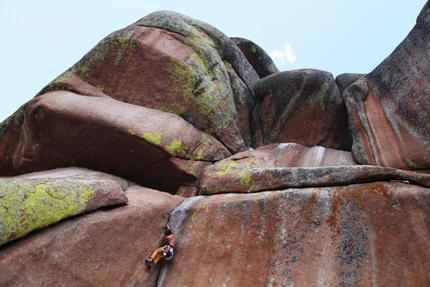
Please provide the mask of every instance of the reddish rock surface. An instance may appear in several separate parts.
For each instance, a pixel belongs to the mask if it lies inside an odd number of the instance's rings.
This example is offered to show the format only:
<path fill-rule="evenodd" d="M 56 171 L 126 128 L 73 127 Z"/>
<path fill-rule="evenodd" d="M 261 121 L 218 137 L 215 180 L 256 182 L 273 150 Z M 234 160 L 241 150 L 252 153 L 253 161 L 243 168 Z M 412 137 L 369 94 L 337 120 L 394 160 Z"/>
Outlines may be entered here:
<path fill-rule="evenodd" d="M 0 158 L 4 159 L 0 166 L 0 173 L 4 175 L 15 175 L 40 170 L 71 166 L 79 166 L 103 171 L 124 177 L 144 185 L 174 193 L 182 186 L 195 186 L 199 175 L 210 162 L 229 156 L 230 152 L 219 142 L 211 136 L 197 129 L 177 115 L 120 102 L 107 97 L 87 97 L 68 92 L 60 91 L 45 94 L 34 99 L 27 104 L 19 118 L 19 124 L 12 123 L 0 138 Z"/>
<path fill-rule="evenodd" d="M 170 220 L 174 232 L 179 234 L 175 256 L 172 261 L 166 263 L 157 286 L 430 286 L 429 271 L 430 243 L 428 239 L 430 227 L 428 216 L 430 212 L 430 194 L 427 188 L 396 182 L 387 183 L 377 182 L 339 187 L 292 189 L 243 195 L 231 194 L 192 198 L 188 199 L 172 213 Z"/>
<path fill-rule="evenodd" d="M 221 164 L 229 161 L 232 162 L 249 161 L 248 167 L 254 166 L 257 167 L 315 167 L 328 166 L 351 165 L 358 164 L 352 159 L 351 152 L 339 150 L 321 147 L 323 146 L 306 147 L 302 145 L 294 143 L 278 143 L 264 146 L 254 150 L 238 153 L 223 160 L 218 161 L 217 164 Z"/>
<path fill-rule="evenodd" d="M 251 144 L 250 118 L 252 109 L 255 105 L 252 87 L 258 76 L 243 54 L 232 40 L 212 26 L 177 13 L 168 11 L 161 11 L 150 14 L 124 29 L 114 32 L 105 38 L 77 63 L 42 90 L 39 95 L 50 91 L 65 90 L 84 95 L 95 95 L 104 94 L 120 101 L 176 114 L 182 117 L 199 129 L 216 137 L 233 152 L 240 151 Z"/>
<path fill-rule="evenodd" d="M 345 90 L 343 94 L 348 111 L 349 119 L 349 125 L 353 139 L 352 153 L 355 160 L 360 163 L 414 170 L 421 169 L 430 169 L 430 103 L 430 53 L 429 44 L 430 8 L 427 3 L 417 20 L 416 25 L 402 43 L 377 68 Z"/>
<path fill-rule="evenodd" d="M 264 78 L 257 82 L 254 87 L 256 97 L 259 101 L 253 113 L 253 146 L 257 147 L 274 143 L 292 142 L 311 147 L 317 145 L 335 149 L 350 150 L 351 142 L 348 130 L 346 110 L 338 88 L 332 74 L 327 72 L 311 69 L 303 69 L 278 73 Z"/>
<path fill-rule="evenodd" d="M 0 286 L 156 286 L 158 271 L 156 267 L 148 271 L 144 261 L 161 242 L 164 228 L 168 220 L 170 212 L 182 201 L 183 197 L 175 196 L 141 187 L 133 186 L 126 191 L 129 201 L 127 205 L 110 209 L 104 209 L 63 221 L 49 228 L 39 231 L 19 240 L 7 244 L 0 247 Z"/>
<path fill-rule="evenodd" d="M 430 286 L 430 218 L 430 172 L 429 137 L 429 41 L 430 5 L 428 1 L 410 34 L 384 62 L 368 75 L 340 74 L 335 81 L 330 73 L 313 69 L 278 72 L 271 62 L 258 57 L 268 55 L 249 40 L 228 37 L 210 25 L 174 12 L 164 11 L 155 12 L 105 38 L 81 60 L 47 86 L 33 99 L 0 125 L 0 175 L 14 175 L 60 167 L 81 166 L 120 176 L 137 183 L 125 191 L 129 202 L 119 206 L 98 208 L 111 201 L 109 190 L 101 193 L 100 204 L 91 204 L 84 210 L 92 212 L 69 218 L 0 246 L 0 286 Z M 161 242 L 163 230 L 169 218 L 177 243 L 174 258 L 147 271 L 144 261 Z M 13 176 L 10 180 L 41 181 L 40 175 Z M 21 222 L 0 217 L 0 233 L 6 224 Z M 116 179 L 110 188 L 121 186 L 126 181 Z M 9 194 L 21 194 L 25 188 L 19 188 Z M 12 204 L 20 209 L 25 199 Z M 104 183 L 112 183 L 111 179 L 103 177 Z M 195 196 L 199 191 L 207 196 Z"/>

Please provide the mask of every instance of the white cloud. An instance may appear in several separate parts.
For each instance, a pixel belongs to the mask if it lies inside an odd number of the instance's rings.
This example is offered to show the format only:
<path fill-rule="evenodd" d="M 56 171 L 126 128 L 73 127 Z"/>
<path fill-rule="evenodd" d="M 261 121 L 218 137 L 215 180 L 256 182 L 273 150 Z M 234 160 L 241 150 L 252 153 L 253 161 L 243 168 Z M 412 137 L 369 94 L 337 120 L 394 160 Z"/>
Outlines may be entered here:
<path fill-rule="evenodd" d="M 284 53 L 278 50 L 274 50 L 271 54 L 272 55 L 270 55 L 273 60 L 281 59 L 281 61 L 284 57 L 285 56 Z"/>
<path fill-rule="evenodd" d="M 286 43 L 286 45 L 284 47 L 285 54 L 289 63 L 294 63 L 296 61 L 296 57 L 292 50 L 292 43 Z"/>
<path fill-rule="evenodd" d="M 270 55 L 270 57 L 274 60 L 280 60 L 282 63 L 286 63 L 284 62 L 287 61 L 292 64 L 292 63 L 296 62 L 296 57 L 292 49 L 292 43 L 288 42 L 280 49 L 282 50 L 274 50 Z"/>

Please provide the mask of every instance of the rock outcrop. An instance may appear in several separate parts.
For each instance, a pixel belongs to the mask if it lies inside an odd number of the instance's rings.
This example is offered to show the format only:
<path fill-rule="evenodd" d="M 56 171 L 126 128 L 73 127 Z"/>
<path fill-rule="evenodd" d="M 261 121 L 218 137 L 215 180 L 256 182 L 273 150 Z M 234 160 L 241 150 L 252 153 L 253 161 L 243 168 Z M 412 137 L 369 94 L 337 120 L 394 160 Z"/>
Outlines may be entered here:
<path fill-rule="evenodd" d="M 353 139 L 352 152 L 355 160 L 360 163 L 414 170 L 421 169 L 430 169 L 430 107 L 429 93 L 430 89 L 430 67 L 429 63 L 430 55 L 430 7 L 426 4 L 419 16 L 416 25 L 409 34 L 390 56 L 385 59 L 380 65 L 367 75 L 347 88 L 343 94 L 349 116 L 349 125 Z"/>
<path fill-rule="evenodd" d="M 332 74 L 327 72 L 311 69 L 280 72 L 264 78 L 257 82 L 254 87 L 256 97 L 259 101 L 253 113 L 253 146 L 257 147 L 274 143 L 295 142 L 310 147 L 317 145 L 335 149 L 350 150 L 351 143 L 348 131 L 347 114 L 341 95 Z"/>
<path fill-rule="evenodd" d="M 5 175 L 12 175 L 67 166 L 81 166 L 122 176 L 147 186 L 174 193 L 183 185 L 188 187 L 195 186 L 198 176 L 209 162 L 216 161 L 231 155 L 227 148 L 210 135 L 197 129 L 177 115 L 120 102 L 108 97 L 89 97 L 63 91 L 47 93 L 30 101 L 19 116 L 22 120 L 20 124 L 5 132 L 0 141 L 0 146 L 5 147 L 0 150 L 1 157 L 5 159 L 0 166 L 0 172 Z"/>
<path fill-rule="evenodd" d="M 173 260 L 167 263 L 161 274 L 158 286 L 361 286 L 428 286 L 430 282 L 428 260 L 430 256 L 429 228 L 430 194 L 427 188 L 396 182 L 378 182 L 337 187 L 292 189 L 243 195 L 235 194 L 215 195 L 208 197 L 189 198 L 171 214 L 170 222 L 178 235 L 177 251 Z"/>
<path fill-rule="evenodd" d="M 201 130 L 213 135 L 234 152 L 251 145 L 250 115 L 255 104 L 252 87 L 259 77 L 235 43 L 220 31 L 210 25 L 170 11 L 161 11 L 150 14 L 124 29 L 112 33 L 104 39 L 77 63 L 47 86 L 39 95 L 55 90 L 68 90 L 79 94 L 96 95 L 103 93 L 119 101 L 172 113 L 179 115 Z"/>
<path fill-rule="evenodd" d="M 264 78 L 265 77 L 280 72 L 276 66 L 273 61 L 267 53 L 259 46 L 255 43 L 247 39 L 236 37 L 231 38 L 234 42 L 239 48 L 247 59 L 257 73 L 260 78 Z"/>
<path fill-rule="evenodd" d="M 310 69 L 279 72 L 264 50 L 250 40 L 229 37 L 205 23 L 171 11 L 154 12 L 125 28 L 108 35 L 77 63 L 49 84 L 36 96 L 0 125 L 0 286 L 378 286 L 430 286 L 430 243 L 430 179 L 429 100 L 430 93 L 429 70 L 430 1 L 417 17 L 417 25 L 393 53 L 369 74 L 344 73 L 334 78 L 330 72 Z M 177 239 L 174 258 L 147 270 L 143 260 L 162 242 L 162 231 L 169 222 Z"/>

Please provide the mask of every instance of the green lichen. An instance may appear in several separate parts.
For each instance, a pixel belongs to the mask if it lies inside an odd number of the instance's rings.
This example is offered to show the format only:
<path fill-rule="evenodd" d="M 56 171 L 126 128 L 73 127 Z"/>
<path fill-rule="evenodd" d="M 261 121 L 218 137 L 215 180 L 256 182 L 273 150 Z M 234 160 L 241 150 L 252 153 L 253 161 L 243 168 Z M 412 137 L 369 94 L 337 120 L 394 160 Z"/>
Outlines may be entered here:
<path fill-rule="evenodd" d="M 24 117 L 24 113 L 25 107 L 28 105 L 24 104 L 10 116 L 0 123 L 0 138 L 4 133 L 11 125 L 18 126 L 23 122 Z"/>
<path fill-rule="evenodd" d="M 197 151 L 195 155 L 196 155 L 195 160 L 199 160 L 202 159 L 202 156 L 205 150 L 211 143 L 210 139 L 204 134 L 203 133 L 202 137 L 201 141 L 200 141 L 202 145 L 201 144 L 201 148 Z"/>
<path fill-rule="evenodd" d="M 38 93 L 36 94 L 36 98 L 37 97 L 51 91 L 71 91 L 71 89 L 67 86 L 67 82 L 69 79 L 73 74 L 71 70 L 68 70 L 62 74 L 52 81 Z"/>
<path fill-rule="evenodd" d="M 186 108 L 184 107 L 176 108 L 161 106 L 162 107 L 158 107 L 157 109 L 163 112 L 175 114 L 179 116 L 186 114 Z"/>
<path fill-rule="evenodd" d="M 192 69 L 184 63 L 174 58 L 171 58 L 171 67 L 173 71 L 173 74 L 171 78 L 173 82 L 173 87 L 176 95 L 182 95 L 183 99 L 186 104 L 191 104 L 191 100 L 193 95 L 193 87 L 195 83 L 195 74 L 193 69 Z"/>
<path fill-rule="evenodd" d="M 117 42 L 122 43 L 120 44 L 126 43 L 130 40 L 128 38 L 119 36 L 118 38 L 117 36 Z"/>
<path fill-rule="evenodd" d="M 33 185 L 12 180 L 0 184 L 0 244 L 22 237 L 34 230 L 50 225 L 63 219 L 80 213 L 84 211 L 89 200 L 93 198 L 95 192 L 90 184 L 70 184 L 67 186 L 60 186 L 51 181 L 48 181 Z"/>
<path fill-rule="evenodd" d="M 194 222 L 196 218 L 196 213 L 198 212 L 194 212 L 190 218 L 191 221 Z"/>
<path fill-rule="evenodd" d="M 156 131 L 144 133 L 142 136 L 147 142 L 157 146 L 161 146 L 161 141 L 162 133 L 160 130 L 156 130 Z"/>
<path fill-rule="evenodd" d="M 97 44 L 84 58 L 71 68 L 71 71 L 84 81 L 90 77 L 89 73 L 94 66 L 99 65 L 103 62 L 108 54 L 112 53 L 116 54 L 114 65 L 118 66 L 120 62 L 124 57 L 128 62 L 134 53 L 137 43 L 136 41 L 131 40 L 132 35 L 134 34 L 134 30 L 124 30 L 116 32 L 109 35 Z"/>
<path fill-rule="evenodd" d="M 186 45 L 192 48 L 195 52 L 190 55 L 189 61 L 194 64 L 202 70 L 200 71 L 205 71 L 211 79 L 214 79 L 216 73 L 215 72 L 214 68 L 211 66 L 209 58 L 207 56 L 205 51 L 208 49 L 208 44 L 210 47 L 210 42 L 206 41 L 201 41 L 201 39 L 195 39 L 187 38 L 184 43 Z"/>
<path fill-rule="evenodd" d="M 259 182 L 256 182 L 253 178 L 253 174 L 258 173 L 260 169 L 260 165 L 253 156 L 249 158 L 239 159 L 231 159 L 219 161 L 215 164 L 206 176 L 216 180 L 214 182 L 224 178 L 226 180 L 221 180 L 222 184 L 209 184 L 205 185 L 205 190 L 206 194 L 212 194 L 223 193 L 235 190 L 240 190 L 244 192 L 251 192 L 256 190 L 259 186 Z"/>
<path fill-rule="evenodd" d="M 255 158 L 251 158 L 243 162 L 239 162 L 230 160 L 222 161 L 218 162 L 216 166 L 213 171 L 214 172 L 209 173 L 209 176 L 224 177 L 222 176 L 234 174 L 239 181 L 239 185 L 247 185 L 250 183 L 252 174 L 251 167 L 253 165 Z"/>
<path fill-rule="evenodd" d="M 159 28 L 184 36 L 184 44 L 190 47 L 192 50 L 187 59 L 171 59 L 171 80 L 170 84 L 171 88 L 172 105 L 163 106 L 162 110 L 179 115 L 199 129 L 213 135 L 217 133 L 222 129 L 228 126 L 237 114 L 228 74 L 224 65 L 220 64 L 223 60 L 223 45 L 217 34 L 213 34 L 198 23 L 191 23 L 185 22 L 178 25 L 172 25 L 168 22 L 155 20 L 151 18 L 138 21 L 134 25 Z M 177 110 L 184 106 L 183 110 L 179 111 Z"/>
<path fill-rule="evenodd" d="M 129 128 L 128 133 L 134 136 L 135 136 L 139 134 L 135 131 L 131 129 L 130 130 Z"/>
<path fill-rule="evenodd" d="M 211 195 L 214 194 L 222 193 L 223 191 L 224 190 L 220 187 L 216 186 L 205 186 L 205 194 Z"/>
<path fill-rule="evenodd" d="M 182 146 L 182 142 L 179 140 L 173 140 L 170 145 L 166 146 L 166 148 L 165 148 L 168 153 L 173 156 L 183 155 L 185 152 L 184 148 Z"/>
<path fill-rule="evenodd" d="M 184 62 L 176 59 L 171 60 L 172 73 L 171 78 L 176 100 L 181 101 L 183 106 L 189 107 L 185 113 L 180 115 L 190 122 L 199 129 L 209 133 L 213 134 L 224 128 L 229 124 L 236 114 L 233 97 L 232 97 L 229 79 L 225 66 L 219 64 L 220 59 L 216 54 L 213 47 L 208 47 L 215 45 L 205 33 L 197 32 L 195 36 L 187 38 L 185 44 L 190 46 L 194 51 Z M 215 54 L 211 55 L 211 51 Z"/>
<path fill-rule="evenodd" d="M 199 141 L 195 141 L 194 144 L 189 145 L 191 146 L 185 146 L 182 142 L 182 141 L 178 139 L 174 139 L 170 144 L 165 147 L 165 150 L 171 155 L 175 157 L 179 157 L 188 159 L 193 160 L 201 160 L 204 152 L 207 146 L 210 145 L 211 141 L 210 140 L 207 136 L 203 134 L 202 139 Z M 196 149 L 195 145 L 200 145 L 200 147 L 196 152 Z"/>

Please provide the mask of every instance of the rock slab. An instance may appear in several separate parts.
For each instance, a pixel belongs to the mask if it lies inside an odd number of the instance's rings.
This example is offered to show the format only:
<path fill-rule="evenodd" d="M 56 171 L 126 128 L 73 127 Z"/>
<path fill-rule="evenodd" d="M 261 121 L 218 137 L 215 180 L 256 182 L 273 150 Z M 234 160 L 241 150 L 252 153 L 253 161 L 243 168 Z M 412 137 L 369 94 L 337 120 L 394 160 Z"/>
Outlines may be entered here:
<path fill-rule="evenodd" d="M 228 194 L 186 199 L 171 215 L 171 224 L 175 233 L 179 234 L 174 260 L 166 263 L 157 286 L 430 286 L 429 271 L 430 243 L 428 239 L 430 227 L 430 194 L 428 189 L 399 182 L 376 182 L 338 187 L 292 189 L 252 194 Z"/>
<path fill-rule="evenodd" d="M 24 106 L 21 113 L 15 115 L 17 122 L 11 121 L 0 139 L 0 175 L 14 175 L 62 167 L 79 166 L 102 171 L 129 179 L 143 185 L 174 193 L 182 186 L 195 186 L 199 174 L 209 163 L 231 155 L 227 148 L 212 136 L 199 130 L 177 115 L 117 101 L 109 97 L 90 97 L 64 91 L 57 91 L 44 94 L 33 99 Z"/>
<path fill-rule="evenodd" d="M 85 169 L 75 168 L 65 168 L 48 171 L 32 173 L 16 177 L 0 177 L 0 245 L 22 237 L 35 230 L 46 227 L 66 218 L 85 213 L 102 207 L 123 204 L 128 201 L 125 192 L 128 183 L 122 179 L 106 174 Z"/>

